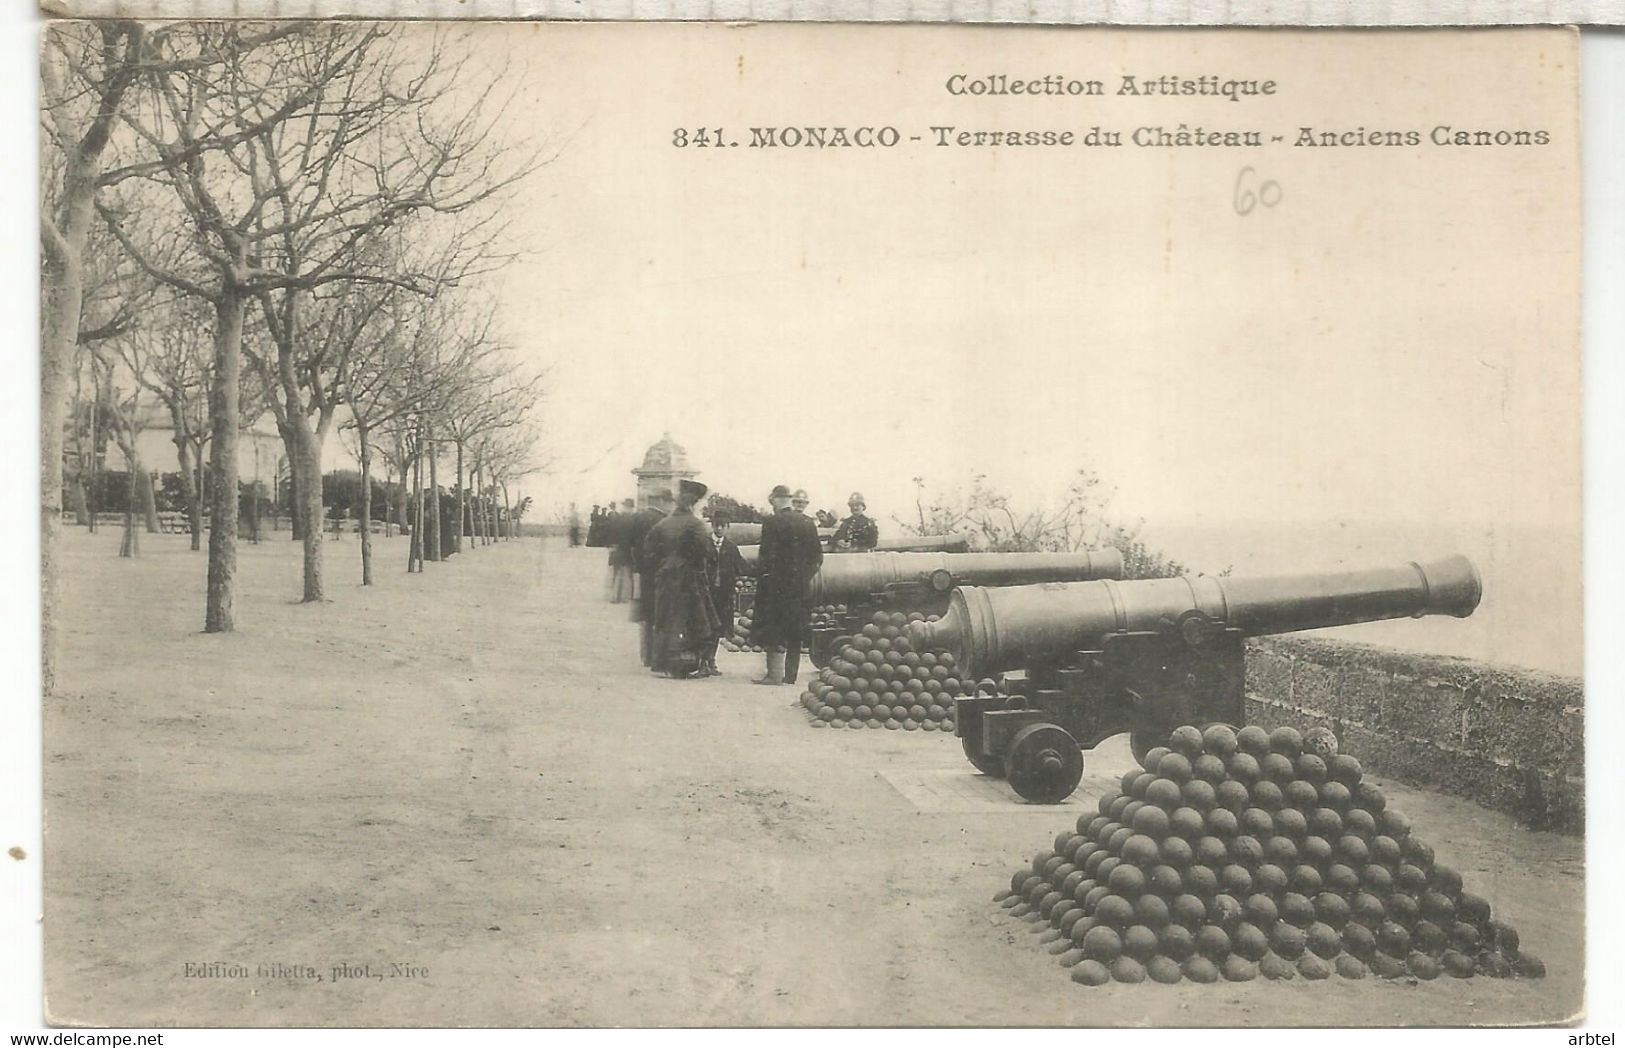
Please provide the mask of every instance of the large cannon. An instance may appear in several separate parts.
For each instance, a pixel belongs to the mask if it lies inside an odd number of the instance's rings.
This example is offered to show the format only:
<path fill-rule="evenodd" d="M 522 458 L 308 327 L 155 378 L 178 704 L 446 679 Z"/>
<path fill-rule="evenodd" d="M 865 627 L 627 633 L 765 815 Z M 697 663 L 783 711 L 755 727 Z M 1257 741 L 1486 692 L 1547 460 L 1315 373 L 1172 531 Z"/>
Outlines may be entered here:
<path fill-rule="evenodd" d="M 808 597 L 816 604 L 857 601 L 879 602 L 882 598 L 904 594 L 946 593 L 960 586 L 996 587 L 1019 586 L 1029 583 L 1121 578 L 1123 567 L 1122 554 L 1116 549 L 1067 553 L 998 553 L 876 552 L 865 555 L 827 556 L 809 584 Z"/>
<path fill-rule="evenodd" d="M 1137 758 L 1181 723 L 1243 722 L 1246 637 L 1424 615 L 1469 616 L 1478 605 L 1483 588 L 1475 568 L 1465 557 L 1454 556 L 1423 564 L 1325 574 L 1254 578 L 1191 577 L 954 590 L 947 612 L 937 621 L 910 624 L 910 641 L 916 650 L 947 649 L 962 677 L 974 680 L 1025 666 L 1028 679 L 1026 694 L 1007 699 L 981 695 L 957 699 L 955 724 L 967 757 L 984 774 L 1005 776 L 1018 794 L 1028 800 L 1055 804 L 1073 793 L 1084 767 L 1080 749 L 1127 730 Z"/>
<path fill-rule="evenodd" d="M 726 525 L 725 536 L 739 546 L 755 545 L 760 542 L 762 523 L 733 522 Z M 818 528 L 818 534 L 821 542 L 827 544 L 834 534 L 836 529 L 830 528 Z"/>
<path fill-rule="evenodd" d="M 834 555 L 844 555 L 852 553 L 885 552 L 939 552 L 960 553 L 967 552 L 969 543 L 966 536 L 954 534 L 907 536 L 880 540 L 873 551 L 835 551 Z M 759 544 L 746 544 L 738 546 L 748 574 L 754 574 L 759 556 Z M 729 525 L 730 529 L 737 525 Z"/>

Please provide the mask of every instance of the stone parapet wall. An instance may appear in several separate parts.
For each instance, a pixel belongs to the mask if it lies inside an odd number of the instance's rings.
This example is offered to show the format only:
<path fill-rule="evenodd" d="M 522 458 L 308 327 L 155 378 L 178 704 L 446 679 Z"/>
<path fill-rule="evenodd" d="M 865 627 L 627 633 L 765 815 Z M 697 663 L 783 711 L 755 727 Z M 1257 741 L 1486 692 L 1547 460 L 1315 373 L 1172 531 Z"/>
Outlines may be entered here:
<path fill-rule="evenodd" d="M 1270 637 L 1249 641 L 1247 677 L 1247 720 L 1264 726 L 1329 727 L 1343 746 L 1376 773 L 1464 797 L 1515 816 L 1531 827 L 1577 833 L 1584 829 L 1584 687 L 1578 678 L 1358 644 L 1297 637 Z"/>

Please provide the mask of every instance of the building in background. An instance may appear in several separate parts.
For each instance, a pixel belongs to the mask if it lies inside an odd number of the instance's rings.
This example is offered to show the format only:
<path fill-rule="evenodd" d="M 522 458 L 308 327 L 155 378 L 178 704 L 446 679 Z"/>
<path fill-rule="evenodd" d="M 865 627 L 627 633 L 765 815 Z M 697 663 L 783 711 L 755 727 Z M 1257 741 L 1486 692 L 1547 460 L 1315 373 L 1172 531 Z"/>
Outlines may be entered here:
<path fill-rule="evenodd" d="M 674 442 L 668 433 L 646 451 L 641 467 L 631 471 L 637 478 L 637 506 L 639 510 L 650 507 L 669 512 L 674 508 L 680 480 L 696 477 L 699 471 L 689 467 L 686 450 Z"/>

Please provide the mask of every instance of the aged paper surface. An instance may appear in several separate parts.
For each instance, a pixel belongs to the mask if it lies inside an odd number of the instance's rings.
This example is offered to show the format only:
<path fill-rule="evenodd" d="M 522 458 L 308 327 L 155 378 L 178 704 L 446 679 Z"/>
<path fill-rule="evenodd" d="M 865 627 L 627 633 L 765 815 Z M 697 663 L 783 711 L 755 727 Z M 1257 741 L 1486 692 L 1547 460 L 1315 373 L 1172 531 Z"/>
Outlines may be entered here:
<path fill-rule="evenodd" d="M 1372 622 L 1332 633 L 1420 669 L 1382 670 L 1394 755 L 1437 722 L 1387 703 L 1400 678 L 1439 695 L 1464 673 L 1464 701 L 1520 702 L 1498 669 L 1578 686 L 1582 663 L 1577 35 L 1564 29 L 1344 33 L 822 26 L 402 24 L 390 28 L 404 55 L 470 56 L 447 97 L 471 100 L 497 74 L 487 141 L 537 149 L 537 165 L 503 191 L 500 226 L 515 258 L 468 272 L 518 370 L 546 370 L 534 471 L 515 471 L 504 509 L 527 496 L 549 535 L 472 547 L 406 575 L 407 539 L 381 533 L 374 585 L 361 587 L 355 534 L 323 542 L 324 600 L 301 604 L 301 550 L 282 529 L 240 546 L 235 631 L 205 633 L 205 557 L 180 534 L 146 535 L 139 558 L 119 558 L 120 528 L 62 527 L 56 692 L 45 699 L 46 971 L 51 1020 L 65 1024 L 241 1026 L 1036 1025 L 1495 1025 L 1563 1022 L 1583 1008 L 1583 839 L 1535 830 L 1466 781 L 1501 759 L 1458 717 L 1462 784 L 1406 775 L 1402 755 L 1369 758 L 1391 800 L 1545 963 L 1545 977 L 1272 984 L 1084 987 L 989 897 L 1117 785 L 1132 759 L 1121 737 L 1090 751 L 1081 790 L 1060 807 L 1018 804 L 941 733 L 808 731 L 793 689 L 751 688 L 762 656 L 725 653 L 716 679 L 661 681 L 637 663 L 638 632 L 606 598 L 604 552 L 565 544 L 572 511 L 634 495 L 633 469 L 693 472 L 715 492 L 764 507 L 774 484 L 809 490 L 813 508 L 838 511 L 859 490 L 888 538 L 983 485 L 1014 508 L 1059 506 L 1081 471 L 1145 544 L 1195 571 L 1249 577 L 1469 556 L 1484 588 L 1472 617 Z M 245 425 L 244 483 L 284 470 L 274 407 Z M 145 175 L 104 189 L 125 248 L 171 212 L 120 207 Z M 1529 758 L 1538 782 L 1584 784 L 1568 756 Z M 342 411 L 320 469 L 357 469 Z M 139 137 L 117 143 L 120 164 L 143 164 Z"/>

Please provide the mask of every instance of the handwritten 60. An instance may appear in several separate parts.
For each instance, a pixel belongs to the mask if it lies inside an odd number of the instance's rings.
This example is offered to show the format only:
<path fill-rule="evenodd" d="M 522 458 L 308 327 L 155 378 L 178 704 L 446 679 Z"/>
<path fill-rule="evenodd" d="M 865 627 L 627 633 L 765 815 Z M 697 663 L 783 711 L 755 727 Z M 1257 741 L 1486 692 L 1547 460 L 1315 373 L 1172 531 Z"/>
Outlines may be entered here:
<path fill-rule="evenodd" d="M 1233 189 L 1233 206 L 1238 215 L 1246 216 L 1261 206 L 1265 208 L 1272 208 L 1281 202 L 1283 195 L 1282 187 L 1275 180 L 1261 180 L 1252 166 L 1245 166 L 1238 174 Z"/>

